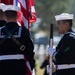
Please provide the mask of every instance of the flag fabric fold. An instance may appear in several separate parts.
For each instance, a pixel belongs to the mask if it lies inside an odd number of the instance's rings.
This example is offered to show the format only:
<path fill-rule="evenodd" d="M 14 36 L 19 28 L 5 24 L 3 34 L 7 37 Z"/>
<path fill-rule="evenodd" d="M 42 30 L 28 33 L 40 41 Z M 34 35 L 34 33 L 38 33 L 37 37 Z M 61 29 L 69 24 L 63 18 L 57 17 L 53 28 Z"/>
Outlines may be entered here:
<path fill-rule="evenodd" d="M 30 23 L 32 23 L 36 21 L 36 14 L 34 6 L 34 1 L 33 0 L 29 0 L 29 5 L 31 17 L 30 18 Z"/>

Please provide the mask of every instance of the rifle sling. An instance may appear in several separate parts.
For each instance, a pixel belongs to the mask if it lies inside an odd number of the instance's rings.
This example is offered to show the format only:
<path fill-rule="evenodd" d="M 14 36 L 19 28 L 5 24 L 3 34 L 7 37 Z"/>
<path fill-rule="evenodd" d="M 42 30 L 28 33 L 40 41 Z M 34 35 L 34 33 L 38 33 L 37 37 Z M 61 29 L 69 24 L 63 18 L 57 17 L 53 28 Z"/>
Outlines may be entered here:
<path fill-rule="evenodd" d="M 25 46 L 22 44 L 11 34 L 12 35 L 11 38 L 20 48 L 21 51 L 24 51 L 25 50 Z"/>
<path fill-rule="evenodd" d="M 24 51 L 25 50 L 25 46 L 18 41 L 14 36 L 13 34 L 12 36 L 12 34 L 17 27 L 16 27 L 10 32 L 8 31 L 6 27 L 5 28 L 5 29 L 7 33 L 7 35 L 5 35 L 5 37 L 1 40 L 0 41 L 0 45 L 3 44 L 4 40 L 6 39 L 10 36 L 11 39 L 19 46 L 21 51 Z"/>

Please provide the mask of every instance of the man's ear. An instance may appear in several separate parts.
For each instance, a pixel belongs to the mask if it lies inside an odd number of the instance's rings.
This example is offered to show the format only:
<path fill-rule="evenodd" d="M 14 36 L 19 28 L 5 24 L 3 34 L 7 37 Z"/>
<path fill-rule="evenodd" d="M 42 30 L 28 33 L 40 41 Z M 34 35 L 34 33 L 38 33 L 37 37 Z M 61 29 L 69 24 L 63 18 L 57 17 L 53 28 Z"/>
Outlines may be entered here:
<path fill-rule="evenodd" d="M 70 24 L 67 22 L 64 24 L 67 26 Z"/>
<path fill-rule="evenodd" d="M 66 21 L 65 28 L 69 29 L 69 23 L 67 22 Z"/>

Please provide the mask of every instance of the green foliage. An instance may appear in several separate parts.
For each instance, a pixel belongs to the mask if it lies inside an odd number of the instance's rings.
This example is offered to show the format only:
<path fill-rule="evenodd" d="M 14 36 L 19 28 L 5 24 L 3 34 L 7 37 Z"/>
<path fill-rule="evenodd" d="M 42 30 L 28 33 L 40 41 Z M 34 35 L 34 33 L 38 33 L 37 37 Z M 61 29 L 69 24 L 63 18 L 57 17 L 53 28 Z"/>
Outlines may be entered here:
<path fill-rule="evenodd" d="M 42 19 L 42 20 L 39 26 L 39 29 L 41 29 L 44 30 L 45 28 L 46 30 L 49 29 L 49 25 L 50 25 L 50 17 L 51 17 L 51 14 L 53 12 L 54 15 L 63 13 L 63 12 L 68 12 L 69 13 L 71 12 L 71 8 L 73 8 L 71 6 L 74 0 L 36 0 L 34 1 L 35 2 L 35 9 L 36 9 L 37 17 Z M 46 28 L 47 28 L 47 29 Z"/>
<path fill-rule="evenodd" d="M 68 13 L 69 10 L 70 0 L 53 0 L 55 1 L 51 0 L 35 0 L 35 3 L 37 15 L 39 17 L 43 17 L 44 14 L 48 14 L 48 12 L 51 12 L 52 11 L 56 14 L 58 14 L 67 10 Z M 46 13 L 46 12 L 47 12 L 47 13 Z"/>

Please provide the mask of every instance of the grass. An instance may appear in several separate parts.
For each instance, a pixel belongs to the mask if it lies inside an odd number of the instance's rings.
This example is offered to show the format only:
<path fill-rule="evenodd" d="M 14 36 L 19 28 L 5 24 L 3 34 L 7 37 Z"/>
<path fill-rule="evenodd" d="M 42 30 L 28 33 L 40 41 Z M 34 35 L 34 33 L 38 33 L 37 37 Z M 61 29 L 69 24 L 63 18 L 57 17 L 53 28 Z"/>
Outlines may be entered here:
<path fill-rule="evenodd" d="M 36 60 L 36 75 L 43 75 L 44 71 L 44 69 L 40 69 L 40 64 L 38 60 Z"/>

